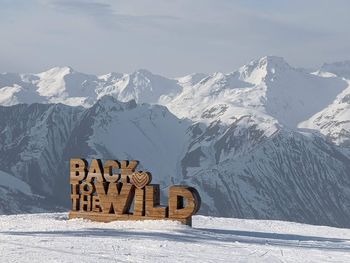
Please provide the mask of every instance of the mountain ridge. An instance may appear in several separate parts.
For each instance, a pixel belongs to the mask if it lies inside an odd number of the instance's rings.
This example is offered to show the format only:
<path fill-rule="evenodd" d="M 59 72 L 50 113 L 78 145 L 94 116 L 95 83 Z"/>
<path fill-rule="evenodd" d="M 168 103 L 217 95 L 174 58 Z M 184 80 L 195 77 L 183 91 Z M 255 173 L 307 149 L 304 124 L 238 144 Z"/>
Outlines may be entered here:
<path fill-rule="evenodd" d="M 349 99 L 350 95 L 349 81 L 343 77 L 309 73 L 291 66 L 280 57 L 263 57 L 231 73 L 191 74 L 180 78 L 170 79 L 142 70 L 132 74 L 113 73 L 97 76 L 79 73 L 70 68 L 54 69 L 46 80 L 34 75 L 0 75 L 0 83 L 8 86 L 0 88 L 0 95 L 6 93 L 12 100 L 0 102 L 5 105 L 15 103 L 11 106 L 0 106 L 0 170 L 28 185 L 34 196 L 23 203 L 23 194 L 8 186 L 0 186 L 0 198 L 10 198 L 15 204 L 15 209 L 4 205 L 3 213 L 69 207 L 68 159 L 76 157 L 111 159 L 140 159 L 142 168 L 154 173 L 154 178 L 166 188 L 172 184 L 189 184 L 198 188 L 203 198 L 202 214 L 232 217 L 289 220 L 318 224 L 349 226 L 347 219 L 350 215 L 350 182 L 348 178 L 350 167 L 350 154 Z M 23 92 L 36 90 L 36 83 L 48 85 L 53 95 L 46 98 L 40 97 L 39 103 L 20 104 Z M 42 197 L 36 206 L 36 196 Z"/>

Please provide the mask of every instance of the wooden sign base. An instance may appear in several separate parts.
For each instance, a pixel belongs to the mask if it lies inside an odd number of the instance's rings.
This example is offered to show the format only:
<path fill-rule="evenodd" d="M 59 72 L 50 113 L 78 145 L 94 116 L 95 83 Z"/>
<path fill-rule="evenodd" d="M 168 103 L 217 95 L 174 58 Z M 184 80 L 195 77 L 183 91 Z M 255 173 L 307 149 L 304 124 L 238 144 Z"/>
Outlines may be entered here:
<path fill-rule="evenodd" d="M 171 218 L 167 217 L 163 218 L 146 216 L 136 216 L 132 214 L 124 214 L 120 215 L 112 214 L 104 214 L 93 212 L 69 211 L 69 219 L 81 218 L 84 219 L 100 222 L 109 223 L 107 222 L 118 221 L 128 221 L 132 220 L 134 221 L 155 220 L 166 220 L 177 221 L 183 224 L 190 226 L 192 226 L 192 217 L 180 219 L 178 218 Z"/>

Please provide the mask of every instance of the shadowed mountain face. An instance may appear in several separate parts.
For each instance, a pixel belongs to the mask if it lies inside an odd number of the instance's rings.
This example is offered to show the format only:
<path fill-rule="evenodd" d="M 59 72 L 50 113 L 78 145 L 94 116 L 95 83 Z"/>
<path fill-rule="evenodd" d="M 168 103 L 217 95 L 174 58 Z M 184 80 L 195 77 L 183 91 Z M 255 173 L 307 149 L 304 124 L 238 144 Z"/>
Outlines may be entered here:
<path fill-rule="evenodd" d="M 201 214 L 246 218 L 275 219 L 349 227 L 350 205 L 350 156 L 348 146 L 350 130 L 346 119 L 350 119 L 347 109 L 348 81 L 344 78 L 316 73 L 310 74 L 293 68 L 280 58 L 264 57 L 228 74 L 216 73 L 212 75 L 194 74 L 171 80 L 143 70 L 129 75 L 113 73 L 98 77 L 76 72 L 69 68 L 57 68 L 35 75 L 0 75 L 0 85 L 8 85 L 0 89 L 0 93 L 14 87 L 20 90 L 10 95 L 15 105 L 20 99 L 21 92 L 32 92 L 42 102 L 60 102 L 76 106 L 60 104 L 21 104 L 10 106 L 0 106 L 0 213 L 11 213 L 68 209 L 70 205 L 69 194 L 69 158 L 78 157 L 108 159 L 137 159 L 141 161 L 139 169 L 150 171 L 153 175 L 153 181 L 161 184 L 165 193 L 169 185 L 183 183 L 196 186 L 203 200 Z"/>
<path fill-rule="evenodd" d="M 201 194 L 203 201 L 202 214 L 233 217 L 279 219 L 321 224 L 348 226 L 347 219 L 350 214 L 349 199 L 350 180 L 348 175 L 350 160 L 340 148 L 312 134 L 307 134 L 276 127 L 274 134 L 267 134 L 256 125 L 252 119 L 244 118 L 238 119 L 229 126 L 216 121 L 208 125 L 178 119 L 163 106 L 139 105 L 132 101 L 125 103 L 120 102 L 111 97 L 105 97 L 88 109 L 78 108 L 61 105 L 47 105 L 37 104 L 0 107 L 0 118 L 2 125 L 1 136 L 0 163 L 3 171 L 28 186 L 31 192 L 23 192 L 16 188 L 18 182 L 0 184 L 3 213 L 35 211 L 42 209 L 50 209 L 54 210 L 58 207 L 69 207 L 69 158 L 84 156 L 90 158 L 115 159 L 137 159 L 142 161 L 140 169 L 147 169 L 153 173 L 154 180 L 165 186 L 184 183 L 196 186 Z M 11 199 L 10 204 L 4 201 Z"/>

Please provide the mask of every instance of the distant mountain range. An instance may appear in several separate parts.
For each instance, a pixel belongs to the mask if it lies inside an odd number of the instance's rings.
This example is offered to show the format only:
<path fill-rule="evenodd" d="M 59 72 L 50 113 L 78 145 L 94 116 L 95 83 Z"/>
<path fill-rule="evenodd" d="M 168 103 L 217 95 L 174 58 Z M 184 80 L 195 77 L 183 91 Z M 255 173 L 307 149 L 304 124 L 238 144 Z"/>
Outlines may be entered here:
<path fill-rule="evenodd" d="M 0 116 L 0 212 L 7 213 L 58 210 L 69 207 L 69 193 L 68 162 L 70 158 L 79 156 L 91 158 L 114 159 L 139 159 L 144 169 L 151 171 L 155 182 L 160 182 L 165 188 L 171 184 L 187 183 L 197 187 L 203 199 L 201 214 L 246 218 L 277 219 L 349 227 L 350 201 L 350 61 L 324 65 L 313 72 L 292 67 L 283 58 L 270 56 L 253 61 L 230 73 L 201 74 L 197 73 L 174 79 L 163 77 L 142 69 L 131 74 L 111 73 L 99 76 L 80 73 L 68 67 L 56 68 L 37 74 L 25 74 L 7 73 L 0 74 Z"/>

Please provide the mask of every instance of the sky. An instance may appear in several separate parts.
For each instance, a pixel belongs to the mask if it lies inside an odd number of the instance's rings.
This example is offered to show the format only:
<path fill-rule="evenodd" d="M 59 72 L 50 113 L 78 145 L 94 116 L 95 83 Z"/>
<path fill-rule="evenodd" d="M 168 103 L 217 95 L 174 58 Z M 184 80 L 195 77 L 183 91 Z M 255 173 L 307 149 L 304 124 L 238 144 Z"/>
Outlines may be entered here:
<path fill-rule="evenodd" d="M 292 66 L 311 68 L 318 67 L 325 62 L 350 60 L 350 1 L 344 0 L 153 0 L 0 0 L 0 72 L 18 72 L 37 73 L 56 66 L 70 66 L 80 72 L 99 74 L 111 72 L 120 72 L 129 73 L 142 68 L 169 77 L 176 77 L 195 72 L 211 73 L 216 72 L 230 72 L 252 60 L 268 55 L 283 56 Z"/>

